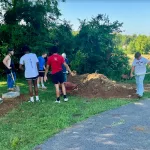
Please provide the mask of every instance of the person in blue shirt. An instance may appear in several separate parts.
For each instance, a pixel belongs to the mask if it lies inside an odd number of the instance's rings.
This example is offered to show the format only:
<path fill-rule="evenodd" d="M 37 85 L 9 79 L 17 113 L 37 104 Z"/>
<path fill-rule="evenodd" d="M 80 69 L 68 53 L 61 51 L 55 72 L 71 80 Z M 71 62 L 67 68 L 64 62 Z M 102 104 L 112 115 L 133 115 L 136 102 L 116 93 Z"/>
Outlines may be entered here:
<path fill-rule="evenodd" d="M 67 82 L 67 77 L 68 71 L 67 71 L 65 66 L 63 64 L 62 66 L 64 78 L 64 82 Z M 67 58 L 66 59 L 66 54 L 64 52 L 62 55 L 67 65 L 69 65 L 69 62 Z"/>
<path fill-rule="evenodd" d="M 46 89 L 46 88 L 43 81 L 44 78 L 45 68 L 46 63 L 45 58 L 47 57 L 47 53 L 45 51 L 44 53 L 43 51 L 42 56 L 38 57 L 39 63 L 39 75 L 37 83 L 38 84 L 38 88 L 42 87 L 40 88 L 45 89 Z M 41 87 L 40 85 L 41 82 Z"/>

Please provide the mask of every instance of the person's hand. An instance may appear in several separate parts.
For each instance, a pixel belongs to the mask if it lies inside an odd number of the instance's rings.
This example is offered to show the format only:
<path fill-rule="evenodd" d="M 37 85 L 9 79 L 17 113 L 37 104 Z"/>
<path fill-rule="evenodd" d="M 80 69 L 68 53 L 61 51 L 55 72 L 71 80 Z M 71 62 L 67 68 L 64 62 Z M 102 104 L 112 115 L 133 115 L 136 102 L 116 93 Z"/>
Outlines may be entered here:
<path fill-rule="evenodd" d="M 47 76 L 44 76 L 44 81 L 45 83 L 48 79 Z"/>
<path fill-rule="evenodd" d="M 75 75 L 72 71 L 71 74 L 70 72 L 71 76 L 75 76 Z"/>
<path fill-rule="evenodd" d="M 132 72 L 130 75 L 131 79 L 133 76 Z"/>
<path fill-rule="evenodd" d="M 8 67 L 9 70 L 13 69 L 11 68 L 13 67 Z"/>

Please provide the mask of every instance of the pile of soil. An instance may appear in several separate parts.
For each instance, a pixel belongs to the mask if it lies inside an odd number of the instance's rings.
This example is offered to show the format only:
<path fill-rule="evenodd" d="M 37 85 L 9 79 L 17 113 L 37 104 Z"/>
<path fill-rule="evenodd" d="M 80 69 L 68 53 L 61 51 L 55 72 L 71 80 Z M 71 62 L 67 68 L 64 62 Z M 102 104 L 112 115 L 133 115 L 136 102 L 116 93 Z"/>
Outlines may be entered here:
<path fill-rule="evenodd" d="M 135 92 L 136 92 L 135 88 L 128 86 L 116 84 L 116 82 L 110 80 L 105 76 L 102 74 L 98 74 L 95 73 L 91 74 L 86 74 L 82 75 L 70 76 L 68 77 L 68 81 L 78 85 L 78 90 L 73 90 L 71 94 L 80 96 L 90 98 L 95 98 L 99 97 L 104 98 L 136 98 Z"/>
<path fill-rule="evenodd" d="M 29 96 L 27 95 L 21 94 L 19 97 L 11 99 L 3 99 L 3 103 L 1 104 L 0 105 L 0 116 L 2 116 L 10 111 L 14 108 L 16 107 L 24 101 L 28 101 L 29 100 Z"/>

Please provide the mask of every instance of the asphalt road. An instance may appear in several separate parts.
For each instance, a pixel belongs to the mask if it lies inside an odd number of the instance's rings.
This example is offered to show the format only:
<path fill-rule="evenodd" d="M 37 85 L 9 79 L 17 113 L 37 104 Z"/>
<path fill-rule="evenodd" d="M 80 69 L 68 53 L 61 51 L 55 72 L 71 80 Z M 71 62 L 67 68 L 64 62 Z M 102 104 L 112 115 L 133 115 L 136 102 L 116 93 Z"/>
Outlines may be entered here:
<path fill-rule="evenodd" d="M 123 106 L 119 108 L 102 113 L 92 117 L 65 130 L 54 136 L 35 148 L 35 150 L 150 150 L 150 99 L 146 99 L 141 101 Z"/>

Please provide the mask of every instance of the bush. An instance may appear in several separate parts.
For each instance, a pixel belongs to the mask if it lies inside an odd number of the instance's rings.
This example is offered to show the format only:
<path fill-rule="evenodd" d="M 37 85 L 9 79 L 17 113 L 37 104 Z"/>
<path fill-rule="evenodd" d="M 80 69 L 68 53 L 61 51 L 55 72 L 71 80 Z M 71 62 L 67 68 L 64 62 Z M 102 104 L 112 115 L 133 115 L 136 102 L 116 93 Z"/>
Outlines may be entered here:
<path fill-rule="evenodd" d="M 94 54 L 92 54 L 88 56 L 83 53 L 80 51 L 77 52 L 74 58 L 74 59 L 71 64 L 73 70 L 74 69 L 80 74 L 89 73 L 98 72 L 96 73 L 101 73 L 105 75 L 110 78 L 117 80 L 121 79 L 121 75 L 123 74 L 127 74 L 129 71 L 129 59 L 125 53 L 117 49 L 115 49 L 113 53 L 112 53 L 110 57 L 106 57 Z"/>
<path fill-rule="evenodd" d="M 116 80 L 117 80 L 121 79 L 121 75 L 124 74 L 128 74 L 130 70 L 129 61 L 129 59 L 127 55 L 123 52 L 117 49 L 115 49 L 110 58 L 108 61 L 107 67 L 108 66 L 105 73 L 107 76 Z"/>
<path fill-rule="evenodd" d="M 85 66 L 84 68 L 87 56 L 79 50 L 78 52 L 77 50 L 77 52 L 74 56 L 73 60 L 71 62 L 71 66 L 72 70 L 75 70 L 80 74 L 84 73 L 83 68 L 84 70 Z"/>

